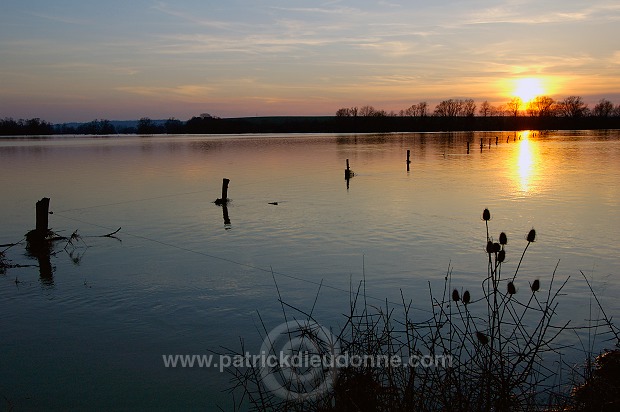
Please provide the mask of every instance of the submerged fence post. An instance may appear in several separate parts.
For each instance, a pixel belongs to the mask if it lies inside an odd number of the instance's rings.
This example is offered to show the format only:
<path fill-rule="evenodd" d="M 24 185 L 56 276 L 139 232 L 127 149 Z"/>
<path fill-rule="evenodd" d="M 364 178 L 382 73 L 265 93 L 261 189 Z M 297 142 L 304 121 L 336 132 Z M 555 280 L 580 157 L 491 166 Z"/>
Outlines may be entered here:
<path fill-rule="evenodd" d="M 48 226 L 49 220 L 49 210 L 50 198 L 45 197 L 36 202 L 36 219 L 35 228 L 26 234 L 27 243 L 26 248 L 27 252 L 38 260 L 40 277 L 43 283 L 49 286 L 53 285 L 53 271 L 50 259 L 52 249 L 52 245 L 49 237 L 51 233 Z"/>
<path fill-rule="evenodd" d="M 467 154 L 471 153 L 470 152 L 470 143 L 471 142 L 467 141 Z"/>
<path fill-rule="evenodd" d="M 349 159 L 346 159 L 345 180 L 346 178 L 346 180 L 350 179 L 353 174 L 354 173 L 350 170 L 349 163 Z"/>
<path fill-rule="evenodd" d="M 45 197 L 40 200 L 36 202 L 36 224 L 35 229 L 40 235 L 45 236 L 49 230 L 48 225 L 49 210 L 50 198 Z"/>
<path fill-rule="evenodd" d="M 48 220 L 50 199 L 45 197 L 36 202 L 36 216 L 35 229 L 29 231 L 26 235 L 27 242 L 29 247 L 36 250 L 42 249 L 46 244 L 46 240 L 50 232 L 48 226 Z"/>
<path fill-rule="evenodd" d="M 227 204 L 229 200 L 227 196 L 228 186 L 230 180 L 226 178 L 223 178 L 221 198 L 217 199 L 216 198 L 215 204 L 219 205 L 223 205 Z"/>

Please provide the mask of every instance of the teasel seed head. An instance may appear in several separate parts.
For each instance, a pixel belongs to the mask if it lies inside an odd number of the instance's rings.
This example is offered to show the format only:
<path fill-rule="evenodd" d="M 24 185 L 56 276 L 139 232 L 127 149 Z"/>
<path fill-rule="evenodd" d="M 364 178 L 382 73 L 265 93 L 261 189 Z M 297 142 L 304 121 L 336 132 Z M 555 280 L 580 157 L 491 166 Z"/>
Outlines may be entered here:
<path fill-rule="evenodd" d="M 508 294 L 513 295 L 516 293 L 516 290 L 515 286 L 513 282 L 509 282 L 507 285 L 507 290 Z"/>
<path fill-rule="evenodd" d="M 536 237 L 536 233 L 535 229 L 531 229 L 528 234 L 526 238 L 528 242 L 535 242 Z"/>
<path fill-rule="evenodd" d="M 499 243 L 502 245 L 506 245 L 507 243 L 507 236 L 505 232 L 501 232 L 499 238 Z"/>
<path fill-rule="evenodd" d="M 452 293 L 452 300 L 456 302 L 458 302 L 460 299 L 459 293 L 457 289 L 454 289 Z"/>
<path fill-rule="evenodd" d="M 490 216 L 490 212 L 488 208 L 485 208 L 482 215 L 482 219 L 486 221 L 490 220 L 491 214 Z"/>
<path fill-rule="evenodd" d="M 503 249 L 499 251 L 497 257 L 497 262 L 499 263 L 503 263 L 505 261 L 505 257 L 506 253 Z"/>
<path fill-rule="evenodd" d="M 532 292 L 537 292 L 540 288 L 540 282 L 537 278 L 531 285 L 531 288 Z"/>
<path fill-rule="evenodd" d="M 494 245 L 492 241 L 488 241 L 487 244 L 486 248 L 486 252 L 490 254 L 494 252 Z"/>

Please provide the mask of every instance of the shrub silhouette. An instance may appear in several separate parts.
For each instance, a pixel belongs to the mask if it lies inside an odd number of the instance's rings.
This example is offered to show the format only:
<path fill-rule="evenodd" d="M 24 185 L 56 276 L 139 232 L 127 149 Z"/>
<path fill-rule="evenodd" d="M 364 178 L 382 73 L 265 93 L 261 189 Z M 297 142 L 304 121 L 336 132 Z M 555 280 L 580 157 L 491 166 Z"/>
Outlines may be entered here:
<path fill-rule="evenodd" d="M 412 303 L 402 300 L 402 311 L 398 315 L 386 300 L 385 306 L 377 307 L 368 305 L 363 282 L 357 285 L 357 292 L 351 294 L 350 309 L 338 338 L 343 353 L 366 359 L 407 359 L 439 356 L 448 362 L 425 367 L 409 364 L 394 365 L 388 362 L 379 365 L 361 364 L 339 368 L 333 390 L 318 398 L 303 402 L 278 398 L 261 384 L 260 375 L 256 369 L 230 368 L 234 384 L 232 390 L 242 389 L 243 396 L 255 410 L 334 411 L 486 411 L 593 410 L 571 408 L 589 403 L 592 391 L 602 390 L 606 395 L 599 398 L 601 403 L 617 402 L 620 370 L 620 351 L 609 357 L 599 358 L 598 365 L 606 363 L 612 366 L 597 369 L 592 378 L 572 396 L 562 391 L 555 380 L 557 371 L 550 368 L 550 360 L 562 352 L 563 347 L 558 338 L 571 330 L 568 322 L 556 324 L 558 298 L 568 280 L 556 282 L 556 268 L 544 285 L 539 279 L 532 279 L 527 289 L 518 285 L 528 285 L 527 280 L 521 278 L 519 271 L 527 250 L 537 237 L 533 228 L 525 236 L 526 244 L 516 267 L 510 271 L 505 264 L 507 235 L 502 231 L 496 243 L 489 234 L 490 211 L 485 209 L 482 216 L 486 229 L 487 270 L 478 292 L 466 290 L 462 294 L 452 286 L 452 268 L 447 270 L 441 295 L 436 297 L 429 284 L 432 307 L 428 320 L 415 321 L 412 315 Z M 592 329 L 607 325 L 617 340 L 618 332 L 606 316 L 604 320 L 594 322 Z M 283 305 L 283 309 L 294 310 L 314 321 L 310 315 L 290 305 Z M 608 384 L 608 375 L 613 375 L 613 384 Z"/>

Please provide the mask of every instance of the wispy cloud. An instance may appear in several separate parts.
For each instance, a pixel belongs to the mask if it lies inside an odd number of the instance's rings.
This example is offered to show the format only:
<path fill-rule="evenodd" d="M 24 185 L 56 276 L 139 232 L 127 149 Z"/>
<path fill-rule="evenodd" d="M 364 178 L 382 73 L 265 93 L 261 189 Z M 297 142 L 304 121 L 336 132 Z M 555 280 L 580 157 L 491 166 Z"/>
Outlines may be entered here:
<path fill-rule="evenodd" d="M 567 1 L 558 3 L 542 3 L 538 1 L 508 1 L 502 4 L 469 12 L 463 21 L 466 24 L 539 24 L 583 22 L 587 21 L 616 20 L 620 11 L 620 5 L 612 3 L 594 4 L 587 2 L 571 2 Z"/>
<path fill-rule="evenodd" d="M 266 53 L 283 53 L 295 50 L 302 50 L 309 47 L 317 47 L 341 43 L 342 39 L 335 39 L 327 37 L 311 36 L 302 36 L 292 37 L 279 35 L 275 33 L 264 32 L 262 33 L 239 35 L 232 36 L 216 34 L 181 34 L 161 36 L 162 43 L 156 52 L 167 54 L 204 53 L 245 53 L 255 55 L 260 55 Z"/>
<path fill-rule="evenodd" d="M 30 15 L 34 17 L 54 22 L 59 23 L 84 26 L 88 25 L 93 23 L 93 21 L 88 19 L 80 19 L 68 17 L 67 15 L 55 15 L 36 12 L 29 12 Z"/>
<path fill-rule="evenodd" d="M 332 7 L 280 7 L 274 6 L 270 8 L 274 10 L 292 13 L 303 14 L 320 14 L 324 15 L 345 16 L 350 17 L 354 15 L 367 14 L 360 9 L 352 7 L 344 7 L 340 6 Z"/>
<path fill-rule="evenodd" d="M 210 18 L 201 16 L 204 13 L 199 13 L 172 8 L 169 4 L 163 2 L 159 2 L 152 6 L 152 9 L 169 16 L 175 17 L 187 23 L 198 26 L 215 29 L 231 31 L 246 30 L 253 26 L 252 25 L 229 19 L 227 20 Z"/>
<path fill-rule="evenodd" d="M 213 87 L 204 85 L 178 85 L 180 86 L 168 87 L 146 86 L 127 86 L 117 87 L 116 90 L 138 95 L 152 97 L 163 97 L 186 101 L 202 101 L 209 96 L 210 93 L 213 89 Z"/>

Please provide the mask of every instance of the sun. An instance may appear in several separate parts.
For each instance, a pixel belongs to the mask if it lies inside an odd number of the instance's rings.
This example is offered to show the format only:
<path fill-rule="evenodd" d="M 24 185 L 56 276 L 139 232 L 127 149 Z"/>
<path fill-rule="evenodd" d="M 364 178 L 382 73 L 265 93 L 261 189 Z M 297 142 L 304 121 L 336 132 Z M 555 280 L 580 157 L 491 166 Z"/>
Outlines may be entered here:
<path fill-rule="evenodd" d="M 515 80 L 513 95 L 520 98 L 524 104 L 534 99 L 537 96 L 544 94 L 544 88 L 541 79 L 535 78 L 522 78 Z"/>

